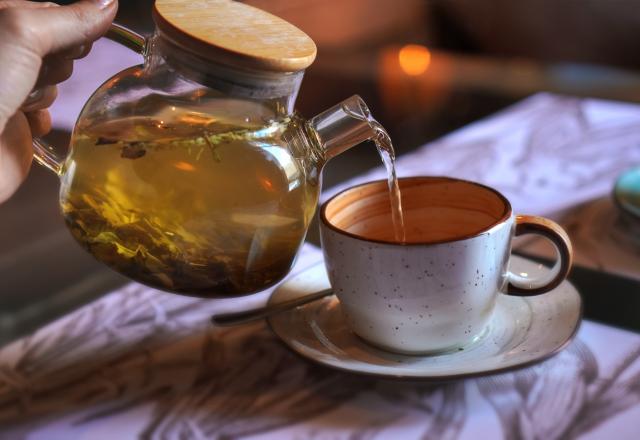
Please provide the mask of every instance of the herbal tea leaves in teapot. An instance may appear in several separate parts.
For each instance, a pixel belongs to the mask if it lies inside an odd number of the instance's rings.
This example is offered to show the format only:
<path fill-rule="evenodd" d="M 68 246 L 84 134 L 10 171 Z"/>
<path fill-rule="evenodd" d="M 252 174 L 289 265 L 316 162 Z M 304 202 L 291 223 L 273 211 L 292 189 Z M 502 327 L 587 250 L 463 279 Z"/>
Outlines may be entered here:
<path fill-rule="evenodd" d="M 282 136 L 293 122 L 289 119 L 258 125 L 216 120 L 205 113 L 165 105 L 152 117 L 123 118 L 98 124 L 87 121 L 75 131 L 61 194 L 64 217 L 75 238 L 99 260 L 134 280 L 173 292 L 211 296 L 244 294 L 263 289 L 280 280 L 288 271 L 315 208 L 319 187 L 313 182 L 308 182 L 298 159 L 292 156 Z"/>

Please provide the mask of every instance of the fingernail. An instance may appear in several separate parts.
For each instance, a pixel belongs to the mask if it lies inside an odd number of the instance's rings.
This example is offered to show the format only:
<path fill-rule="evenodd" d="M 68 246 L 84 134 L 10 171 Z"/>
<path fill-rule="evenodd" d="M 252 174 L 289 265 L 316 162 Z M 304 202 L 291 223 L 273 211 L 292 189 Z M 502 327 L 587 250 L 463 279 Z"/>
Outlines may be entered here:
<path fill-rule="evenodd" d="M 36 89 L 30 93 L 25 101 L 26 104 L 31 103 L 40 99 L 42 99 L 41 98 L 43 94 L 43 90 L 41 89 Z"/>
<path fill-rule="evenodd" d="M 80 58 L 85 52 L 87 48 L 86 44 L 82 44 L 69 50 L 64 53 L 63 58 L 67 60 L 72 60 Z"/>
<path fill-rule="evenodd" d="M 31 92 L 27 97 L 23 103 L 21 107 L 22 110 L 29 110 L 30 106 L 35 103 L 39 101 L 43 96 L 44 93 L 42 89 L 36 89 Z"/>
<path fill-rule="evenodd" d="M 115 1 L 116 0 L 94 0 L 94 2 L 96 2 L 100 8 L 101 9 L 105 9 L 111 6 Z"/>

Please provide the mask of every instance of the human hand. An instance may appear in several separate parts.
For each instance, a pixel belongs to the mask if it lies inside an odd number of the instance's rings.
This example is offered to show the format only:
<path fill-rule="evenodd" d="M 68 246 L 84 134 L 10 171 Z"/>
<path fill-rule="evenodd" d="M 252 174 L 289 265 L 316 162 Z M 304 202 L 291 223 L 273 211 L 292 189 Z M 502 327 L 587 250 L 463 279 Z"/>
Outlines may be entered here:
<path fill-rule="evenodd" d="M 72 74 L 73 60 L 84 57 L 89 51 L 92 43 L 106 32 L 117 11 L 117 0 L 82 0 L 68 6 L 60 6 L 53 3 L 40 3 L 22 0 L 0 0 L 0 204 L 11 196 L 26 176 L 32 161 L 32 138 L 46 134 L 51 128 L 51 119 L 47 109 L 53 102 L 57 93 L 55 85 L 67 79 Z"/>

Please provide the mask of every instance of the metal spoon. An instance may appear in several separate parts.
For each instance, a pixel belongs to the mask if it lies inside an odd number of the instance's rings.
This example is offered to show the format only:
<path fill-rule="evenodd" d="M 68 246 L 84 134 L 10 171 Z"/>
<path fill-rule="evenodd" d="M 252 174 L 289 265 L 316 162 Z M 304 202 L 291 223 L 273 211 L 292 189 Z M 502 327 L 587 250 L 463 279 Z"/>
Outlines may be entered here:
<path fill-rule="evenodd" d="M 332 288 L 320 291 L 287 301 L 283 301 L 276 304 L 270 304 L 264 307 L 238 312 L 224 313 L 211 316 L 211 320 L 214 325 L 221 326 L 230 326 L 248 323 L 268 317 L 320 299 L 333 294 Z"/>

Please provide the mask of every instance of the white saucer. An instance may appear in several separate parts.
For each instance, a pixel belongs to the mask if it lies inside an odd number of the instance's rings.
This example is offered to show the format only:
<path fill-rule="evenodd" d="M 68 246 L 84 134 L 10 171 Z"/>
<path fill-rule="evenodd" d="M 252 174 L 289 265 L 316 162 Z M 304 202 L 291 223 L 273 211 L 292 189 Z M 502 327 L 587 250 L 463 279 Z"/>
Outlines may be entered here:
<path fill-rule="evenodd" d="M 268 318 L 271 328 L 292 350 L 313 361 L 339 370 L 388 378 L 401 378 L 415 380 L 447 380 L 473 376 L 480 376 L 525 366 L 545 359 L 562 350 L 574 337 L 581 321 L 582 307 L 580 295 L 570 283 L 566 281 L 552 291 L 536 297 L 524 298 L 500 295 L 491 321 L 478 341 L 458 351 L 428 356 L 417 356 L 389 353 L 368 345 L 348 328 L 342 315 L 339 302 L 334 295 Z M 320 263 L 306 270 L 282 284 L 272 295 L 270 303 L 278 302 L 298 297 L 330 287 L 324 265 Z M 521 257 L 511 256 L 511 270 L 536 277 L 550 269 Z"/>

